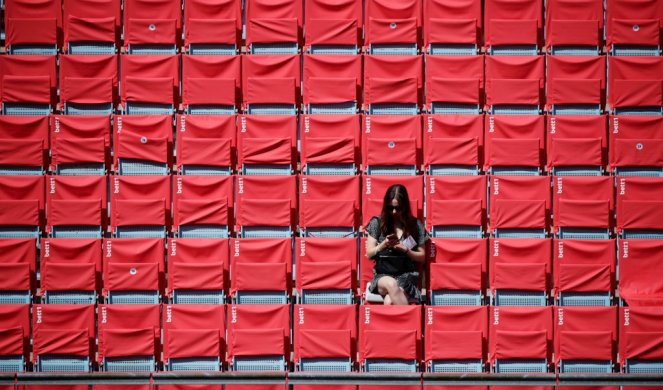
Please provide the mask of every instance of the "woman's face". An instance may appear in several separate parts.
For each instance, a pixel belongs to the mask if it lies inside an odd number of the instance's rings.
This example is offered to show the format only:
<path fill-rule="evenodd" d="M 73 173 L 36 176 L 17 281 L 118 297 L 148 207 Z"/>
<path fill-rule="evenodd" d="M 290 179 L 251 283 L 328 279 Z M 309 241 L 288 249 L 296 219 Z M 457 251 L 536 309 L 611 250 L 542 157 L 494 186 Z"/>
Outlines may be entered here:
<path fill-rule="evenodd" d="M 399 201 L 396 199 L 392 199 L 391 201 L 390 208 L 393 219 L 396 220 L 400 219 L 400 209 L 401 207 Z"/>

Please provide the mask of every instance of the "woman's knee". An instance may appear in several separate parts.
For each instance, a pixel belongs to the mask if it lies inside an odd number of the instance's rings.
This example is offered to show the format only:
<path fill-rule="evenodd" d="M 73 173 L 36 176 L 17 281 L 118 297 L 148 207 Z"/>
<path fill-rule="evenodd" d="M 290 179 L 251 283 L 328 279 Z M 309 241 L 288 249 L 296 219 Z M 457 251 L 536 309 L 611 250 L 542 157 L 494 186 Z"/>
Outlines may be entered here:
<path fill-rule="evenodd" d="M 399 287 L 398 283 L 395 278 L 390 277 L 386 276 L 379 279 L 378 283 L 378 287 L 380 287 L 386 291 L 384 292 L 390 293 L 394 293 L 398 291 L 400 287 Z"/>

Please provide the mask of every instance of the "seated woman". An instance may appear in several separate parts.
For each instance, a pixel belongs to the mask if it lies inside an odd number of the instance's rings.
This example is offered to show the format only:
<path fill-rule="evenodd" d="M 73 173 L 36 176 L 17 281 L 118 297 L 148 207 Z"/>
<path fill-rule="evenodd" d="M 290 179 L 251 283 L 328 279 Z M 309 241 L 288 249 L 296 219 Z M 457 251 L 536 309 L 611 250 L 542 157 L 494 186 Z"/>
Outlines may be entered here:
<path fill-rule="evenodd" d="M 366 251 L 368 258 L 375 261 L 374 276 L 370 283 L 368 288 L 370 292 L 380 294 L 384 299 L 384 305 L 394 304 L 407 305 L 410 299 L 420 302 L 422 297 L 419 288 L 419 274 L 416 270 L 415 263 L 423 263 L 425 259 L 425 242 L 427 238 L 424 224 L 412 215 L 407 189 L 402 185 L 396 184 L 389 187 L 385 195 L 381 215 L 372 217 L 366 228 L 368 235 L 366 243 Z"/>

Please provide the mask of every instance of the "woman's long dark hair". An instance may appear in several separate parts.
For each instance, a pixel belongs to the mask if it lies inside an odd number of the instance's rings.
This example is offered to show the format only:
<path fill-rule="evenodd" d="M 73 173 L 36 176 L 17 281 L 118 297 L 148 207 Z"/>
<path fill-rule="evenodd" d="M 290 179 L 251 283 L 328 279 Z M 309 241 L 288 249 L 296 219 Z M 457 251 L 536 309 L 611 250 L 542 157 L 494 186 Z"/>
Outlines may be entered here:
<path fill-rule="evenodd" d="M 403 237 L 414 234 L 417 230 L 417 220 L 412 214 L 409 197 L 406 187 L 400 184 L 394 184 L 388 188 L 385 194 L 381 213 L 380 228 L 382 235 L 386 237 L 389 234 L 396 233 L 392 212 L 391 203 L 393 199 L 396 199 L 399 203 L 400 208 L 398 212 L 403 225 Z"/>

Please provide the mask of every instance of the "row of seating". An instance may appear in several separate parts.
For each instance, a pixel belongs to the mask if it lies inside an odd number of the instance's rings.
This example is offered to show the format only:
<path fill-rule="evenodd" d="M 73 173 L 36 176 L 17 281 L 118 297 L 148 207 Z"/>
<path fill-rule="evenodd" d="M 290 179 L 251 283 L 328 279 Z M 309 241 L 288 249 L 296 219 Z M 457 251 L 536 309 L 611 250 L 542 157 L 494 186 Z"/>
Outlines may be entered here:
<path fill-rule="evenodd" d="M 636 8 L 627 0 L 609 0 L 605 6 L 602 0 L 586 0 L 570 3 L 564 0 L 547 1 L 537 0 L 488 0 L 482 7 L 482 1 L 420 0 L 345 0 L 333 4 L 320 0 L 252 0 L 182 1 L 108 0 L 91 2 L 86 0 L 50 0 L 37 3 L 26 0 L 6 0 L 5 21 L 8 52 L 17 54 L 54 53 L 59 50 L 85 54 L 114 53 L 120 45 L 129 53 L 175 53 L 182 44 L 191 53 L 235 54 L 245 42 L 248 52 L 258 54 L 296 53 L 301 48 L 317 53 L 356 53 L 363 45 L 366 52 L 373 54 L 416 54 L 421 47 L 434 54 L 473 54 L 482 46 L 490 54 L 535 54 L 544 48 L 556 54 L 599 54 L 605 44 L 612 55 L 660 55 L 663 12 L 657 0 L 640 1 Z"/>
<path fill-rule="evenodd" d="M 32 364 L 36 372 L 85 372 L 98 365 L 100 371 L 155 371 L 162 368 L 167 371 L 220 371 L 325 371 L 348 372 L 359 370 L 365 372 L 470 372 L 529 373 L 556 371 L 562 373 L 656 373 L 661 371 L 660 357 L 663 334 L 660 329 L 663 313 L 662 307 L 598 308 L 540 307 L 467 307 L 283 305 L 99 305 L 97 311 L 94 305 L 33 305 L 32 310 L 32 332 L 30 332 L 30 305 L 0 305 L 0 327 L 6 335 L 2 352 L 13 358 L 3 361 L 7 372 L 26 370 L 32 338 Z"/>
<path fill-rule="evenodd" d="M 262 175 L 302 173 L 308 175 L 354 175 L 358 173 L 402 176 L 423 173 L 434 176 L 445 175 L 509 174 L 514 175 L 601 176 L 609 172 L 618 176 L 663 176 L 663 116 L 583 116 L 543 115 L 517 116 L 495 115 L 427 115 L 418 116 L 330 115 L 275 116 L 271 115 L 176 115 L 116 115 L 111 123 L 108 116 L 0 116 L 0 175 L 41 175 L 48 172 L 57 175 L 102 175 L 112 172 L 121 175 L 166 175 L 170 173 L 185 175 Z"/>
<path fill-rule="evenodd" d="M 59 56 L 59 77 L 56 76 L 56 56 L 0 56 L 0 95 L 4 113 L 15 115 L 47 115 L 58 107 L 61 113 L 79 115 L 110 114 L 116 111 L 131 114 L 172 114 L 177 111 L 194 114 L 232 114 L 239 111 L 249 114 L 297 114 L 301 105 L 305 114 L 354 114 L 362 110 L 368 114 L 416 114 L 420 112 L 475 114 L 485 112 L 499 114 L 538 114 L 543 111 L 565 115 L 599 114 L 606 110 L 616 114 L 659 115 L 663 113 L 661 91 L 663 80 L 663 57 L 549 56 L 363 56 L 306 55 L 249 56 L 133 55 Z"/>
<path fill-rule="evenodd" d="M 530 176 L 427 176 L 424 194 L 424 176 L 299 176 L 299 192 L 296 184 L 298 176 L 172 176 L 126 176 L 99 176 L 0 176 L 1 238 L 40 237 L 44 226 L 51 237 L 79 237 L 102 238 L 107 232 L 115 237 L 166 237 L 171 231 L 176 238 L 223 238 L 235 233 L 239 237 L 291 237 L 300 227 L 302 236 L 342 237 L 355 235 L 372 217 L 381 213 L 383 197 L 390 185 L 400 183 L 408 188 L 412 213 L 424 222 L 433 237 L 480 237 L 489 233 L 496 237 L 545 237 L 554 232 L 560 238 L 609 239 L 615 226 L 617 234 L 624 238 L 662 238 L 661 198 L 663 178 L 618 177 L 615 201 L 613 197 L 613 177 L 562 177 Z M 360 179 L 364 187 L 360 196 Z"/>
<path fill-rule="evenodd" d="M 0 239 L 0 270 L 4 271 L 0 289 L 0 303 L 29 303 L 38 295 L 42 303 L 154 303 L 163 302 L 202 304 L 219 304 L 229 301 L 240 303 L 283 303 L 295 301 L 307 304 L 348 304 L 373 300 L 365 288 L 372 278 L 374 265 L 365 255 L 365 238 L 323 238 L 301 237 L 294 240 L 282 238 L 194 239 L 171 238 L 166 240 L 153 238 L 98 239 L 42 238 L 38 267 L 35 239 Z M 611 306 L 619 284 L 619 298 L 631 306 L 660 305 L 663 288 L 658 272 L 662 270 L 663 240 L 628 239 L 622 240 L 602 240 L 510 238 L 501 239 L 433 238 L 429 244 L 426 264 L 418 267 L 427 275 L 421 282 L 426 288 L 425 300 L 433 305 L 482 305 L 488 302 L 498 306 L 547 306 L 551 301 L 561 306 Z"/>

